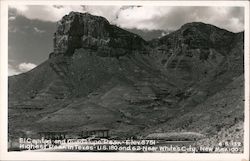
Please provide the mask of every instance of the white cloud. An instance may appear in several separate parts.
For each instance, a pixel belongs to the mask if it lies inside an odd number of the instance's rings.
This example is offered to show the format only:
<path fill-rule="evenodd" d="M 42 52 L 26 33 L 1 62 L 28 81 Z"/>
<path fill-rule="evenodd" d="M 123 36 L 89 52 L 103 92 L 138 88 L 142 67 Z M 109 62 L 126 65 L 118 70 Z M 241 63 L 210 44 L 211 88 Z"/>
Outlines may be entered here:
<path fill-rule="evenodd" d="M 79 11 L 79 12 L 83 11 L 82 7 L 78 5 L 70 6 L 62 6 L 44 5 L 29 5 L 25 6 L 21 5 L 13 5 L 9 7 L 11 8 L 15 8 L 19 14 L 23 15 L 28 18 L 31 19 L 39 19 L 45 21 L 57 21 L 61 19 L 65 14 L 67 14 L 72 11 Z"/>
<path fill-rule="evenodd" d="M 14 16 L 10 16 L 9 19 L 9 21 L 12 21 L 16 19 L 16 17 Z"/>
<path fill-rule="evenodd" d="M 20 64 L 16 66 L 9 63 L 8 66 L 8 76 L 16 75 L 29 71 L 37 66 L 38 65 L 36 65 L 32 63 L 28 63 L 24 62 L 25 63 L 20 63 Z"/>
<path fill-rule="evenodd" d="M 64 6 L 52 6 L 54 5 L 46 6 L 31 5 L 27 6 L 10 6 L 16 9 L 18 13 L 23 15 L 30 19 L 38 19 L 46 21 L 57 21 L 61 19 L 64 15 L 72 11 L 84 12 L 88 12 L 95 15 L 102 16 L 106 18 L 112 23 L 125 28 L 149 29 L 150 30 L 155 29 L 172 30 L 176 30 L 182 25 L 189 22 L 199 21 L 216 25 L 217 26 L 231 31 L 238 32 L 244 30 L 244 8 L 240 7 L 198 7 L 190 6 L 192 7 L 168 6 L 137 6 L 133 7 L 129 6 L 83 6 L 78 5 Z"/>
<path fill-rule="evenodd" d="M 24 13 L 28 11 L 29 6 L 25 5 L 11 5 L 8 7 L 13 8 L 19 9 L 18 10 L 19 12 L 23 12 Z"/>
<path fill-rule="evenodd" d="M 36 27 L 34 27 L 35 32 L 40 33 L 44 33 L 46 31 L 42 30 L 41 30 Z"/>
<path fill-rule="evenodd" d="M 20 74 L 20 70 L 19 72 L 15 67 L 10 64 L 8 64 L 8 76 L 10 76 Z"/>
<path fill-rule="evenodd" d="M 36 67 L 38 65 L 36 65 L 32 63 L 28 63 L 24 62 L 25 63 L 22 63 L 18 65 L 18 69 L 22 72 L 26 72 Z"/>
<path fill-rule="evenodd" d="M 111 23 L 117 23 L 115 22 L 120 11 L 122 7 L 123 6 L 85 6 L 84 9 L 85 12 L 89 12 L 91 14 L 104 17 Z"/>
<path fill-rule="evenodd" d="M 171 30 L 175 30 L 179 28 L 184 24 L 190 22 L 195 22 L 199 21 L 215 25 L 219 27 L 224 28 L 231 31 L 238 32 L 244 30 L 244 23 L 243 19 L 244 15 L 243 12 L 243 8 L 237 7 L 183 7 L 149 6 L 137 8 L 132 8 L 125 10 L 121 11 L 117 20 L 117 22 L 121 27 L 132 28 L 134 27 L 140 29 L 161 29 L 165 30 L 167 29 Z"/>

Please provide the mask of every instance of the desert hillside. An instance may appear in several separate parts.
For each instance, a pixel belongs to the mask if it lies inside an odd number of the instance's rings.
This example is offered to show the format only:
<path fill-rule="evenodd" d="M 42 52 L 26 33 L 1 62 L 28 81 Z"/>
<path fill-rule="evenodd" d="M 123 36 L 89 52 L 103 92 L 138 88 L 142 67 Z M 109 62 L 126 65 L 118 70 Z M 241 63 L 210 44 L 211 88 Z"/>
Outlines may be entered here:
<path fill-rule="evenodd" d="M 88 14 L 88 13 L 71 12 L 63 17 L 58 23 L 57 29 L 54 35 L 54 50 L 46 61 L 30 71 L 16 76 L 9 77 L 9 136 L 15 138 L 28 135 L 34 133 L 50 131 L 79 132 L 91 129 L 109 129 L 112 137 L 121 139 L 130 137 L 142 138 L 154 133 L 183 132 L 195 132 L 212 139 L 200 140 L 199 144 L 216 144 L 217 140 L 233 139 L 243 141 L 244 103 L 244 33 L 233 33 L 209 24 L 198 22 L 185 24 L 179 29 L 163 37 L 147 41 L 136 35 L 109 23 L 105 18 Z"/>

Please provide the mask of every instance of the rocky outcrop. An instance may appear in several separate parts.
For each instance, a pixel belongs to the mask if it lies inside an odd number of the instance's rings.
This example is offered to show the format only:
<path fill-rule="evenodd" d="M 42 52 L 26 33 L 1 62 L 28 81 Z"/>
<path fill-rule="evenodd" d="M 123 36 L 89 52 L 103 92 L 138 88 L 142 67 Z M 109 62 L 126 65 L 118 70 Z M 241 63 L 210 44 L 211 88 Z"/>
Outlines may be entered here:
<path fill-rule="evenodd" d="M 228 47 L 227 45 L 232 43 L 234 39 L 235 35 L 235 33 L 230 32 L 226 30 L 218 28 L 218 27 L 200 22 L 191 22 L 193 23 L 188 23 L 183 25 L 180 29 L 173 32 L 168 35 L 163 37 L 159 39 L 152 40 L 153 46 L 166 45 L 167 49 L 181 47 L 185 45 L 186 45 L 191 49 L 205 49 L 214 48 L 226 53 L 226 51 L 220 50 Z"/>
<path fill-rule="evenodd" d="M 75 49 L 83 48 L 92 50 L 98 52 L 100 56 L 111 56 L 118 57 L 127 54 L 131 53 L 133 51 L 143 50 L 144 46 L 146 43 L 143 39 L 136 35 L 110 24 L 104 17 L 94 16 L 88 13 L 71 12 L 62 18 L 58 23 L 57 30 L 54 35 L 54 52 L 49 56 L 52 57 L 62 54 L 67 55 L 73 55 Z"/>
<path fill-rule="evenodd" d="M 236 46 L 242 46 L 239 48 L 243 48 L 242 45 L 243 39 L 239 40 L 242 34 L 233 33 L 215 26 L 199 22 L 194 22 L 183 25 L 180 29 L 173 32 L 159 39 L 156 39 L 149 42 L 151 47 L 153 48 L 153 55 L 156 55 L 158 57 L 154 57 L 162 70 L 168 73 L 175 73 L 175 75 L 179 75 L 179 78 L 190 81 L 211 78 L 215 76 L 219 73 L 222 73 L 229 69 L 233 69 L 237 68 L 239 72 L 243 70 L 242 66 L 238 66 L 235 64 L 242 64 L 243 60 L 243 52 Z M 233 54 L 237 50 L 237 54 Z M 235 44 L 240 43 L 237 45 Z"/>

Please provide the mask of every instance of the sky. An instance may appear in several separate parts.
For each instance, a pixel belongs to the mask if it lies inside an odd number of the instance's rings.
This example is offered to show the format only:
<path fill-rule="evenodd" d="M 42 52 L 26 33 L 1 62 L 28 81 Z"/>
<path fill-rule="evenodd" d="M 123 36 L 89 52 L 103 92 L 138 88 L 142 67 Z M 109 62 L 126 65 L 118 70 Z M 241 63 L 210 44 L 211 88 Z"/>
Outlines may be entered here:
<path fill-rule="evenodd" d="M 84 12 L 88 12 L 92 14 L 105 17 L 110 23 L 123 28 L 147 31 L 160 30 L 171 31 L 179 29 L 184 24 L 190 22 L 202 22 L 212 24 L 218 27 L 234 32 L 239 32 L 244 30 L 244 8 L 240 7 L 219 7 L 179 6 L 86 6 L 74 5 L 70 6 L 50 5 L 13 5 L 9 7 L 9 25 L 8 29 L 9 39 L 8 45 L 9 51 L 9 75 L 13 75 L 28 71 L 40 64 L 48 58 L 49 53 L 53 51 L 52 37 L 56 29 L 56 22 L 60 20 L 65 15 L 72 11 Z"/>

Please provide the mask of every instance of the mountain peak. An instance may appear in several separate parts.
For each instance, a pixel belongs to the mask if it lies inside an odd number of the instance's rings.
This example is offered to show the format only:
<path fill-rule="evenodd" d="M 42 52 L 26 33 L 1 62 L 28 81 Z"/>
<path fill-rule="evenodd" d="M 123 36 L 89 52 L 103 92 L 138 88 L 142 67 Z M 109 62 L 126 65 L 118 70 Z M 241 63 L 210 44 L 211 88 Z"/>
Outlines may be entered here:
<path fill-rule="evenodd" d="M 194 28 L 203 32 L 208 32 L 209 34 L 213 32 L 220 32 L 233 33 L 229 31 L 218 27 L 213 25 L 202 22 L 189 22 L 191 23 L 187 23 L 181 26 L 180 30 L 183 30 L 193 28 L 194 30 Z"/>
<path fill-rule="evenodd" d="M 177 45 L 175 44 L 184 44 L 188 46 L 188 48 L 195 49 L 207 49 L 211 48 L 219 50 L 221 53 L 225 54 L 229 51 L 226 51 L 223 49 L 234 41 L 234 36 L 235 34 L 231 32 L 224 29 L 222 29 L 213 25 L 204 23 L 202 22 L 190 22 L 192 23 L 187 23 L 183 25 L 177 30 L 163 37 L 156 41 L 155 42 L 158 46 L 159 44 L 163 45 L 167 45 L 173 47 Z"/>
<path fill-rule="evenodd" d="M 100 45 L 100 41 L 97 42 L 97 40 L 102 40 L 106 41 L 110 35 L 109 31 L 110 29 L 110 25 L 108 21 L 104 18 L 99 16 L 94 16 L 88 13 L 72 12 L 68 13 L 70 14 L 64 16 L 58 23 L 57 30 L 54 35 L 54 54 L 73 54 L 75 48 L 76 49 L 84 46 L 92 48 L 91 47 L 96 45 Z M 89 39 L 92 38 L 91 40 Z"/>
<path fill-rule="evenodd" d="M 61 21 L 69 19 L 72 19 L 76 18 L 80 19 L 84 19 L 96 21 L 106 21 L 104 22 L 109 23 L 107 19 L 103 17 L 99 16 L 93 15 L 87 12 L 81 13 L 82 12 L 71 11 L 69 14 L 64 16 Z"/>
<path fill-rule="evenodd" d="M 184 24 L 181 26 L 181 30 L 183 28 L 196 27 L 202 27 L 210 25 L 202 22 L 189 22 Z"/>
<path fill-rule="evenodd" d="M 128 51 L 141 49 L 146 42 L 141 38 L 137 35 L 131 33 L 116 26 L 110 24 L 106 18 L 99 16 L 94 16 L 86 12 L 87 13 L 74 12 L 70 12 L 69 14 L 64 16 L 58 23 L 57 30 L 54 35 L 54 53 L 49 57 L 61 54 L 68 55 L 72 55 L 75 49 L 83 48 L 97 51 L 98 49 L 101 53 L 101 55 L 105 56 L 109 55 L 117 56 L 115 51 L 112 49 L 118 49 L 123 51 L 121 55 L 128 53 Z"/>

